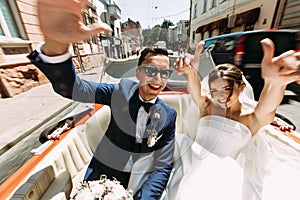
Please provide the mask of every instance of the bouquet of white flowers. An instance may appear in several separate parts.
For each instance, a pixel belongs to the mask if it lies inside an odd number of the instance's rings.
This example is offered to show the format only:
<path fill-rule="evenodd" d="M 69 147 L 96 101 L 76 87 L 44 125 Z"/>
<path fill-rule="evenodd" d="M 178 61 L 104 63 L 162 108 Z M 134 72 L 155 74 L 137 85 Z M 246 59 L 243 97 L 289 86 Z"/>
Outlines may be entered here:
<path fill-rule="evenodd" d="M 100 180 L 94 181 L 92 181 L 82 182 L 80 186 L 75 193 L 75 195 L 70 199 L 75 200 L 92 200 L 96 199 L 103 200 L 133 200 L 133 195 L 131 190 L 127 190 L 121 185 L 119 181 L 115 180 L 111 180 L 106 177 L 105 175 L 101 175 Z"/>

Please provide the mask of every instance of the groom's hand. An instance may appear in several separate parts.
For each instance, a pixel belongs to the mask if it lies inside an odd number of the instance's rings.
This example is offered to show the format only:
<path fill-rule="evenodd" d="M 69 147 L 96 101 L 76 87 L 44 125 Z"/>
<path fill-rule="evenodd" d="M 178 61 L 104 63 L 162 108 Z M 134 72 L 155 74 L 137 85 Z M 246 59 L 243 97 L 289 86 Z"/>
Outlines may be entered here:
<path fill-rule="evenodd" d="M 68 45 L 81 40 L 86 39 L 95 34 L 101 32 L 111 32 L 112 30 L 107 24 L 103 23 L 99 23 L 88 26 L 85 25 L 82 20 L 82 10 L 87 6 L 87 0 L 38 0 L 38 17 L 40 25 L 40 28 L 45 37 L 45 46 L 42 50 L 49 54 L 59 54 L 68 49 Z"/>

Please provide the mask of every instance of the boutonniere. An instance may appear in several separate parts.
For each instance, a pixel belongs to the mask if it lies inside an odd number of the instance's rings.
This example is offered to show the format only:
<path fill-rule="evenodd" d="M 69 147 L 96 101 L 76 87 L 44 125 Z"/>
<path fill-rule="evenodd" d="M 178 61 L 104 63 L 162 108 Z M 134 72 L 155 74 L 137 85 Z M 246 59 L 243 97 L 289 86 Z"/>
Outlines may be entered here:
<path fill-rule="evenodd" d="M 153 147 L 155 144 L 157 140 L 158 132 L 154 129 L 148 129 L 147 131 L 148 135 L 147 146 L 149 147 Z"/>
<path fill-rule="evenodd" d="M 155 112 L 154 115 L 154 119 L 160 119 L 160 114 L 157 112 Z"/>

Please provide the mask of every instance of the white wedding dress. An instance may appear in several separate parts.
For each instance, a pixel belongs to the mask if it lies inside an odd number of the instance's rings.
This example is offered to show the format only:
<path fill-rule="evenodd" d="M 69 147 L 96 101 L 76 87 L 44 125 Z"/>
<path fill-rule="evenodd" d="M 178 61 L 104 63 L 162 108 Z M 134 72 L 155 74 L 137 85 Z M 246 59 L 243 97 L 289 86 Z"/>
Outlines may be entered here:
<path fill-rule="evenodd" d="M 199 122 L 198 133 L 195 137 L 195 142 L 188 137 L 179 134 L 176 139 L 180 160 L 181 168 L 182 166 L 181 172 L 174 173 L 174 176 L 182 176 L 181 179 L 177 177 L 172 177 L 176 180 L 180 180 L 177 190 L 170 192 L 175 196 L 169 196 L 169 199 L 206 199 L 210 200 L 225 199 L 237 200 L 244 199 L 258 199 L 259 193 L 256 189 L 255 185 L 244 175 L 244 171 L 234 159 L 236 158 L 240 151 L 248 142 L 252 137 L 250 130 L 244 125 L 230 119 L 219 116 L 212 115 L 201 118 Z M 171 183 L 171 187 L 175 187 L 176 184 Z"/>
<path fill-rule="evenodd" d="M 248 143 L 252 136 L 250 130 L 244 125 L 236 121 L 221 116 L 213 115 L 207 115 L 209 116 L 202 117 L 199 122 L 197 134 L 195 141 L 203 147 L 210 152 L 219 156 L 229 156 L 233 158 L 236 158 L 241 149 Z"/>
<path fill-rule="evenodd" d="M 226 199 L 235 200 L 262 200 L 284 199 L 295 200 L 300 199 L 300 195 L 297 188 L 300 184 L 300 148 L 297 150 L 281 142 L 266 132 L 275 130 L 271 125 L 263 128 L 252 138 L 243 125 L 233 123 L 227 128 L 234 130 L 241 129 L 240 133 L 231 134 L 224 129 L 225 126 L 219 126 L 225 133 L 220 135 L 214 133 L 209 138 L 210 131 L 217 131 L 218 127 L 207 126 L 206 118 L 203 122 L 199 122 L 199 132 L 195 141 L 184 135 L 176 135 L 176 152 L 177 160 L 175 161 L 174 174 L 168 188 L 169 192 L 167 199 L 174 200 L 199 200 L 197 199 L 212 200 Z M 213 121 L 209 124 L 217 125 Z M 204 140 L 208 143 L 204 145 Z"/>
<path fill-rule="evenodd" d="M 218 200 L 222 199 L 239 200 L 275 200 L 279 199 L 300 200 L 300 194 L 298 190 L 300 183 L 300 144 L 290 145 L 293 141 L 286 141 L 281 133 L 274 137 L 271 133 L 276 133 L 275 129 L 270 125 L 264 127 L 256 133 L 253 137 L 250 131 L 245 125 L 233 120 L 219 116 L 208 116 L 198 119 L 198 107 L 192 102 L 186 112 L 183 120 L 184 134 L 176 134 L 173 174 L 168 184 L 166 200 L 172 200 Z M 254 100 L 252 88 L 245 78 L 246 87 L 239 97 L 240 103 L 253 110 L 256 104 Z M 208 90 L 207 77 L 202 82 L 202 90 Z"/>

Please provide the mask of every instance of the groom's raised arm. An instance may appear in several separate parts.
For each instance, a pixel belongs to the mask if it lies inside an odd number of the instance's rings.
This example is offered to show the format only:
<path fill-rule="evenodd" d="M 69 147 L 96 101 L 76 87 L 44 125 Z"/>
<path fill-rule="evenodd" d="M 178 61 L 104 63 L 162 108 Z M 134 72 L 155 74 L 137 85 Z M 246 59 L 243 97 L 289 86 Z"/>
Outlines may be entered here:
<path fill-rule="evenodd" d="M 103 23 L 99 24 L 93 24 L 92 27 L 88 27 L 82 23 L 81 15 L 82 11 L 87 4 L 87 0 L 76 1 L 78 0 L 54 0 L 50 1 L 46 0 L 38 0 L 38 17 L 41 31 L 44 35 L 45 42 L 27 57 L 31 60 L 31 62 L 34 64 L 45 74 L 52 84 L 55 91 L 64 97 L 83 102 L 95 102 L 95 93 L 98 88 L 96 83 L 88 82 L 82 80 L 77 76 L 72 62 L 71 55 L 68 51 L 70 44 L 90 37 L 92 35 L 101 32 L 108 32 L 112 31 L 108 25 Z M 102 91 L 106 92 L 106 88 Z"/>

